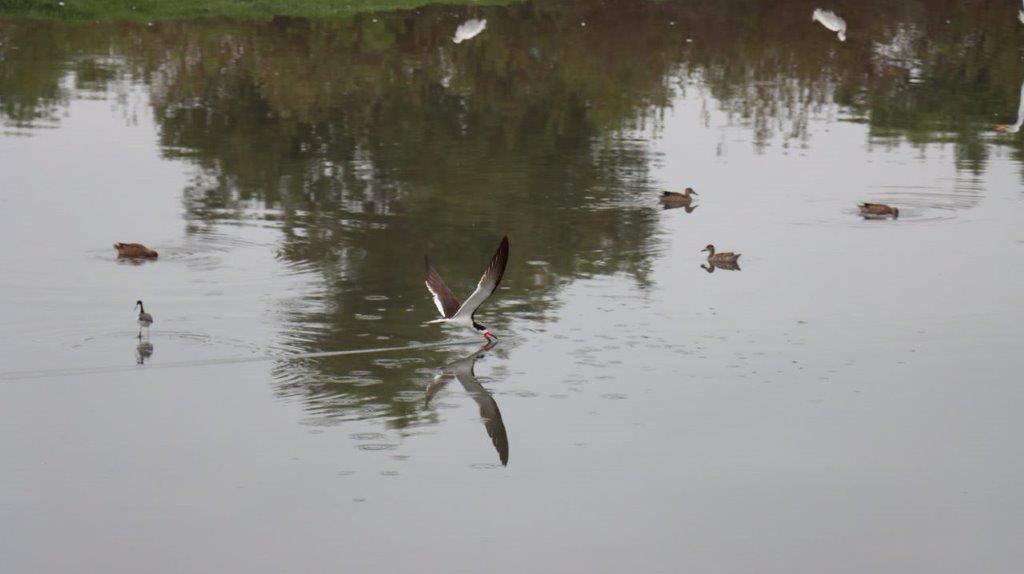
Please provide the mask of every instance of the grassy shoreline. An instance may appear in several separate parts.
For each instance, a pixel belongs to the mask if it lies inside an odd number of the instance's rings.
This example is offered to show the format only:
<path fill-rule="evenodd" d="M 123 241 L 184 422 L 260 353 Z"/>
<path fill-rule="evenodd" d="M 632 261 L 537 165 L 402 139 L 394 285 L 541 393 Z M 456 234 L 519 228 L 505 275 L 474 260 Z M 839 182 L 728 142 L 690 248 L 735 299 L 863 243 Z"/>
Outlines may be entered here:
<path fill-rule="evenodd" d="M 480 5 L 506 4 L 508 0 L 445 0 L 441 2 L 434 0 L 0 0 L 0 18 L 35 19 L 67 21 L 145 21 L 186 19 L 212 17 L 243 19 L 260 19 L 279 16 L 309 17 L 314 18 L 350 16 L 359 13 L 415 8 L 431 4 Z"/>

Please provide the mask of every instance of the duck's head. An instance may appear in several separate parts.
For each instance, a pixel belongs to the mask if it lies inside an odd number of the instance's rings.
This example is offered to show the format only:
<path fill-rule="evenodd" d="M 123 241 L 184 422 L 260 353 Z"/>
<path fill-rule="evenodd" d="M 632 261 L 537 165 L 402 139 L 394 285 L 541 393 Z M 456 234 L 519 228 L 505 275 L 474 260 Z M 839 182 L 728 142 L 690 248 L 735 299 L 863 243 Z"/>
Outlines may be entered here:
<path fill-rule="evenodd" d="M 893 217 L 894 219 L 898 218 L 899 214 L 899 209 L 894 207 L 892 210 Z"/>
<path fill-rule="evenodd" d="M 709 252 L 710 254 L 714 254 L 715 249 L 713 245 L 712 244 L 708 244 L 705 248 L 700 251 L 703 252 Z"/>
<path fill-rule="evenodd" d="M 693 188 L 687 187 L 684 191 L 684 195 L 686 196 L 695 195 L 700 195 L 692 189 Z"/>

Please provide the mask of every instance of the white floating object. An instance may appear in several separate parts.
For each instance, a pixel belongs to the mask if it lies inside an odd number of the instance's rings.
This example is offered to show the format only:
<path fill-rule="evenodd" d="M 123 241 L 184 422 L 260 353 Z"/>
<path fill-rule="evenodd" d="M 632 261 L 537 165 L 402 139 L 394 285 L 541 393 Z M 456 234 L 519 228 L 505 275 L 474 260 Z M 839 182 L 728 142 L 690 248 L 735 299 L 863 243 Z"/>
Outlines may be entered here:
<path fill-rule="evenodd" d="M 457 29 L 452 40 L 454 43 L 458 44 L 471 39 L 483 32 L 486 27 L 486 19 L 470 19 L 461 24 Z"/>
<path fill-rule="evenodd" d="M 846 40 L 846 35 L 847 25 L 845 20 L 833 12 L 828 10 L 823 10 L 819 8 L 814 10 L 812 16 L 812 21 L 818 21 L 826 28 L 837 33 L 838 38 L 841 42 Z"/>

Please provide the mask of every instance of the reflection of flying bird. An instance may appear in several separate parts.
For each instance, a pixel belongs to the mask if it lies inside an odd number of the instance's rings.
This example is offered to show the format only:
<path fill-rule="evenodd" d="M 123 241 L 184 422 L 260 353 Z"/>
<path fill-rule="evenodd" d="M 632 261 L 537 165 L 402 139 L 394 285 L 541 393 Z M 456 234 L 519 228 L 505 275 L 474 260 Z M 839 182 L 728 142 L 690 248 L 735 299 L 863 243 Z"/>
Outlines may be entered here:
<path fill-rule="evenodd" d="M 426 393 L 425 404 L 429 405 L 429 401 L 438 392 L 447 385 L 453 375 L 457 378 L 465 390 L 474 400 L 478 404 L 480 415 L 484 422 L 486 431 L 498 453 L 502 465 L 507 465 L 509 454 L 509 446 L 507 434 L 499 408 L 492 396 L 479 382 L 474 373 L 474 367 L 476 360 L 493 347 L 493 343 L 489 342 L 485 345 L 470 355 L 445 365 L 438 374 L 432 384 L 428 386 Z"/>
<path fill-rule="evenodd" d="M 826 28 L 837 33 L 838 38 L 841 42 L 846 40 L 846 35 L 847 25 L 845 20 L 832 11 L 819 9 L 814 10 L 812 14 L 812 21 L 818 21 Z"/>
<path fill-rule="evenodd" d="M 145 312 L 142 300 L 138 300 L 135 306 L 139 308 L 139 313 L 137 321 L 140 328 L 138 337 L 142 339 L 142 328 L 146 329 L 148 338 L 150 324 L 154 322 L 151 314 Z"/>
<path fill-rule="evenodd" d="M 474 291 L 464 303 L 460 303 L 427 258 L 425 258 L 425 282 L 442 317 L 427 323 L 449 323 L 460 326 L 470 327 L 483 334 L 487 340 L 498 339 L 485 326 L 475 322 L 474 315 L 477 309 L 499 286 L 508 261 L 509 249 L 509 240 L 505 235 Z"/>
<path fill-rule="evenodd" d="M 470 19 L 461 24 L 457 29 L 453 37 L 453 42 L 459 44 L 464 41 L 471 39 L 483 32 L 486 27 L 486 19 Z"/>
<path fill-rule="evenodd" d="M 1017 133 L 1024 124 L 1024 82 L 1022 82 L 1020 93 L 1017 119 L 1015 124 L 1009 125 L 1001 124 L 996 126 L 996 129 L 1001 132 L 1008 133 Z"/>

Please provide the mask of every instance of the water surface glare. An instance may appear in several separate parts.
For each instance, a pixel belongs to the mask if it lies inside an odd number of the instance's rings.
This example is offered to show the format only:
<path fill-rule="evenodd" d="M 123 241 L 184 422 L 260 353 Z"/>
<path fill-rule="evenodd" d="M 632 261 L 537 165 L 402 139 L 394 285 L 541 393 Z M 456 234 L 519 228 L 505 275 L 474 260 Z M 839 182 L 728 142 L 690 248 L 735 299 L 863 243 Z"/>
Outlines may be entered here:
<path fill-rule="evenodd" d="M 1015 5 L 986 2 L 639 2 L 613 0 L 418 9 L 323 20 L 70 23 L 0 19 L 0 572 L 413 572 L 821 572 L 1016 572 L 1024 561 L 1024 464 L 1020 457 L 1024 315 L 1024 143 L 1019 134 L 1024 36 Z M 425 324 L 437 314 L 422 280 L 427 253 L 458 297 L 466 297 L 504 234 L 511 238 L 510 262 L 501 286 L 475 317 L 501 338 L 493 348 L 457 329 Z M 161 254 L 152 261 L 117 260 L 113 242 L 145 242 Z M 900 207 L 898 219 L 864 220 L 856 205 L 867 200 Z M 665 209 L 658 197 L 690 186 L 698 193 L 691 205 Z M 132 305 L 141 298 L 155 322 L 140 341 Z M 742 253 L 737 265 L 707 263 L 707 246 Z"/>

